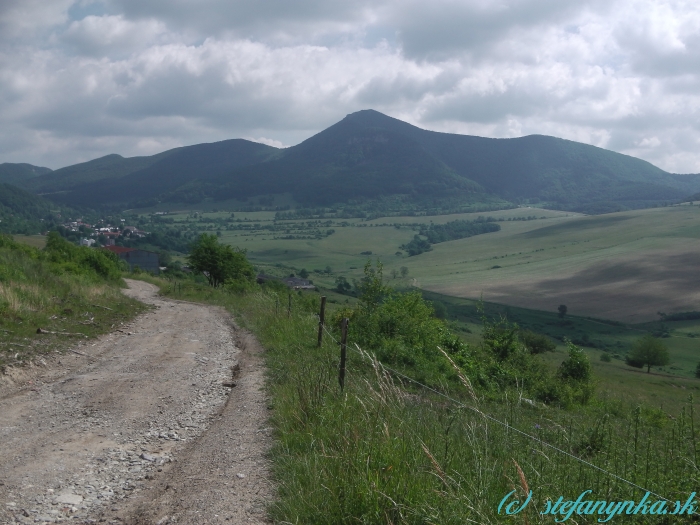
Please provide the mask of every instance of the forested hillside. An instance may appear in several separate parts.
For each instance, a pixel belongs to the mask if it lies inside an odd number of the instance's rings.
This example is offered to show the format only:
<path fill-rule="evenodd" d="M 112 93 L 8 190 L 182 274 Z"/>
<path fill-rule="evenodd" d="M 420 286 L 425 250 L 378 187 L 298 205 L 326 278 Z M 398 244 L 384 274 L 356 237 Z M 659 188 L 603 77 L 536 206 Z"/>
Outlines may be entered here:
<path fill-rule="evenodd" d="M 503 201 L 546 205 L 553 208 L 599 213 L 651 206 L 681 199 L 700 190 L 700 176 L 670 174 L 645 161 L 596 147 L 553 137 L 535 135 L 511 139 L 494 139 L 427 131 L 371 110 L 355 113 L 296 146 L 280 149 L 240 139 L 176 148 L 151 157 L 124 158 L 112 155 L 35 177 L 30 182 L 32 190 L 59 202 L 75 206 L 150 206 L 159 202 L 188 203 L 288 194 L 299 204 L 306 206 L 329 206 L 339 203 L 355 203 L 397 197 L 416 206 L 457 206 L 461 203 Z"/>
<path fill-rule="evenodd" d="M 33 234 L 48 230 L 58 223 L 57 208 L 56 204 L 9 184 L 0 184 L 0 233 L 12 233 Z"/>
<path fill-rule="evenodd" d="M 27 184 L 29 180 L 45 174 L 51 173 L 51 169 L 43 167 L 34 166 L 30 164 L 22 163 L 18 164 L 14 163 L 2 163 L 0 166 L 0 183 L 8 183 L 20 186 Z"/>

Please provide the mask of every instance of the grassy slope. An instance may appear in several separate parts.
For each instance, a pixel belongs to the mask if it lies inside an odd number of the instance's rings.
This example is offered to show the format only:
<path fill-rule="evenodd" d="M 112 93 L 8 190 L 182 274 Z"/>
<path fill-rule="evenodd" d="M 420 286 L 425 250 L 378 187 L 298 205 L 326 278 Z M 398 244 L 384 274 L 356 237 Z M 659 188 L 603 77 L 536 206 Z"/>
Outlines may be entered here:
<path fill-rule="evenodd" d="M 651 374 L 625 365 L 623 358 L 629 346 L 649 329 L 658 329 L 661 323 L 657 322 L 643 325 L 629 325 L 622 323 L 609 323 L 599 320 L 569 315 L 564 320 L 552 312 L 485 303 L 487 315 L 494 317 L 502 315 L 523 328 L 548 335 L 558 342 L 556 352 L 542 356 L 554 369 L 567 357 L 565 345 L 560 342 L 565 337 L 575 341 L 589 355 L 598 384 L 599 395 L 604 398 L 618 400 L 633 405 L 641 403 L 675 413 L 687 399 L 689 393 L 700 394 L 700 381 L 693 376 L 700 357 L 700 321 L 665 322 L 671 337 L 661 339 L 669 349 L 672 363 L 663 367 L 654 367 Z M 481 332 L 477 301 L 425 292 L 426 299 L 441 302 L 446 305 L 449 318 L 454 329 L 471 344 L 479 344 Z M 599 360 L 604 349 L 616 357 L 609 362 Z"/>
<path fill-rule="evenodd" d="M 15 249 L 0 247 L 0 366 L 11 365 L 20 365 L 46 352 L 61 351 L 83 337 L 75 336 L 37 334 L 37 328 L 58 332 L 80 333 L 90 338 L 109 331 L 116 325 L 129 319 L 145 309 L 144 305 L 123 295 L 118 283 L 105 281 L 94 276 L 72 274 L 30 254 L 36 254 L 35 248 Z"/>
<path fill-rule="evenodd" d="M 337 347 L 327 336 L 323 348 L 315 347 L 316 317 L 293 307 L 291 319 L 282 311 L 276 314 L 275 297 L 256 292 L 242 297 L 191 284 L 175 287 L 157 279 L 164 293 L 180 299 L 206 301 L 227 306 L 240 322 L 256 334 L 267 349 L 271 419 L 277 441 L 271 455 L 279 496 L 270 508 L 271 517 L 278 522 L 335 524 L 366 523 L 495 523 L 504 520 L 496 514 L 500 499 L 511 490 L 521 491 L 525 482 L 534 494 L 533 508 L 526 512 L 529 523 L 552 523 L 552 517 L 537 515 L 547 498 L 574 498 L 587 488 L 594 491 L 593 499 L 639 499 L 643 494 L 532 440 L 485 419 L 474 412 L 382 376 L 354 352 L 349 353 L 345 392 L 340 392 L 336 383 Z M 624 401 L 608 399 L 581 410 L 536 409 L 520 401 L 516 390 L 508 391 L 500 402 L 478 401 L 481 410 L 523 431 L 670 498 L 681 497 L 693 488 L 695 432 L 689 425 L 687 398 L 674 414 L 686 414 L 672 421 L 664 412 L 647 408 L 635 410 Z M 466 401 L 465 391 L 454 391 L 450 394 Z M 577 523 L 595 523 L 577 516 Z M 655 518 L 639 523 L 657 523 Z"/>
<path fill-rule="evenodd" d="M 698 275 L 693 269 L 700 260 L 700 212 L 698 207 L 683 206 L 626 212 L 595 217 L 576 218 L 543 227 L 534 223 L 505 224 L 501 232 L 436 246 L 434 251 L 411 260 L 407 265 L 422 287 L 443 293 L 465 297 L 478 297 L 481 293 L 486 300 L 526 307 L 554 311 L 559 304 L 567 304 L 570 313 L 633 322 L 655 319 L 657 311 L 669 312 L 695 310 L 700 306 L 700 295 L 696 292 Z"/>

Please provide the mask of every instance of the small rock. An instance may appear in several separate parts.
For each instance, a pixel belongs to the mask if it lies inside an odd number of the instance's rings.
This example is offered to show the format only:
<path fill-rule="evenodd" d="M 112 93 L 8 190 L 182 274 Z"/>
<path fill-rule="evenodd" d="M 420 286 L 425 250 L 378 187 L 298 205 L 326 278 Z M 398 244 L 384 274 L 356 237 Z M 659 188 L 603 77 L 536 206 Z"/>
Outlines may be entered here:
<path fill-rule="evenodd" d="M 71 493 L 60 493 L 56 498 L 56 502 L 65 504 L 73 506 L 81 504 L 83 500 L 82 496 Z"/>
<path fill-rule="evenodd" d="M 241 479 L 245 478 L 246 477 L 245 474 L 239 473 L 237 473 L 236 476 Z"/>
<path fill-rule="evenodd" d="M 151 462 L 153 462 L 157 459 L 155 458 L 156 457 L 146 453 L 142 453 L 139 457 L 144 460 Z"/>

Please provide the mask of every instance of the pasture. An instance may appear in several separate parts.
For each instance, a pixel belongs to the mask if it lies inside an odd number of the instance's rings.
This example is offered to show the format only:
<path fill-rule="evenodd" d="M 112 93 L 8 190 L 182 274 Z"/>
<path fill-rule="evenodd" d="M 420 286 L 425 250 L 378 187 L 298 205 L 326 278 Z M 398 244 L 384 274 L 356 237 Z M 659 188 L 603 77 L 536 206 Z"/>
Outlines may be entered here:
<path fill-rule="evenodd" d="M 408 280 L 397 284 L 464 298 L 480 298 L 492 302 L 554 312 L 560 304 L 565 304 L 571 314 L 636 323 L 655 320 L 659 311 L 668 313 L 700 309 L 700 224 L 700 207 L 686 205 L 591 216 L 533 208 L 523 208 L 479 213 L 430 216 L 390 217 L 371 220 L 326 218 L 295 220 L 275 220 L 275 212 L 235 212 L 233 219 L 229 212 L 200 212 L 195 220 L 192 211 L 168 215 L 179 227 L 220 232 L 222 241 L 246 249 L 251 260 L 262 269 L 277 267 L 284 272 L 319 270 L 313 278 L 322 285 L 332 287 L 336 277 L 341 275 L 351 281 L 360 277 L 364 263 L 369 259 L 381 259 L 387 275 L 403 266 L 409 268 Z M 410 258 L 400 247 L 412 239 L 421 224 L 444 223 L 457 219 L 473 220 L 480 216 L 498 218 L 501 231 L 433 245 L 433 250 Z"/>

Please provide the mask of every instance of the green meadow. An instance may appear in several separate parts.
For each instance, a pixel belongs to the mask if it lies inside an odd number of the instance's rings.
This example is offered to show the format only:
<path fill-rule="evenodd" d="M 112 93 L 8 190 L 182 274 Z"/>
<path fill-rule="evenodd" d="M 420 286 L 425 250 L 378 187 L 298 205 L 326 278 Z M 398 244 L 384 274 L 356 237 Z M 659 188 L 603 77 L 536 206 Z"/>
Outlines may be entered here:
<path fill-rule="evenodd" d="M 388 217 L 371 220 L 328 218 L 275 220 L 275 212 L 183 211 L 162 216 L 183 232 L 220 232 L 221 241 L 246 249 L 251 260 L 261 270 L 280 276 L 305 270 L 333 304 L 353 303 L 354 297 L 335 293 L 335 279 L 360 280 L 367 259 L 382 260 L 388 284 L 399 289 L 420 288 L 428 299 L 444 303 L 452 326 L 468 341 L 474 343 L 480 338 L 480 319 L 476 312 L 476 300 L 483 298 L 490 316 L 503 315 L 523 328 L 548 335 L 558 343 L 557 351 L 544 357 L 555 368 L 565 357 L 564 337 L 585 349 L 590 357 L 599 383 L 598 394 L 634 403 L 642 402 L 673 411 L 700 383 L 693 375 L 700 358 L 700 321 L 659 322 L 658 312 L 700 311 L 700 208 L 686 205 L 591 216 L 534 208 L 523 208 L 468 214 Z M 400 246 L 413 238 L 420 224 L 441 224 L 458 219 L 473 220 L 480 216 L 495 218 L 501 231 L 433 245 L 431 251 L 410 258 Z M 671 353 L 671 363 L 648 374 L 624 364 L 624 355 L 633 341 L 647 332 L 661 334 Z M 559 304 L 567 304 L 568 314 L 564 320 L 556 315 Z M 403 266 L 409 270 L 406 278 L 390 277 Z M 612 357 L 609 363 L 599 360 L 602 352 Z"/>
<path fill-rule="evenodd" d="M 361 277 L 361 269 L 368 258 L 382 260 L 387 275 L 405 265 L 409 271 L 406 285 L 455 297 L 482 298 L 486 301 L 554 312 L 560 304 L 565 304 L 571 314 L 636 323 L 656 320 L 658 311 L 669 313 L 700 309 L 700 272 L 695 271 L 700 261 L 700 207 L 685 205 L 590 216 L 533 208 L 523 208 L 479 213 L 429 216 L 388 217 L 371 220 L 326 218 L 290 220 L 275 220 L 275 212 L 215 212 L 169 214 L 167 218 L 185 232 L 218 231 L 224 242 L 246 249 L 251 260 L 262 269 L 278 267 L 281 271 L 317 270 L 314 281 L 330 288 L 341 274 L 350 281 Z M 433 245 L 431 251 L 410 258 L 400 247 L 411 240 L 422 225 L 445 223 L 457 219 L 473 220 L 480 216 L 495 219 L 501 227 L 500 231 Z"/>

